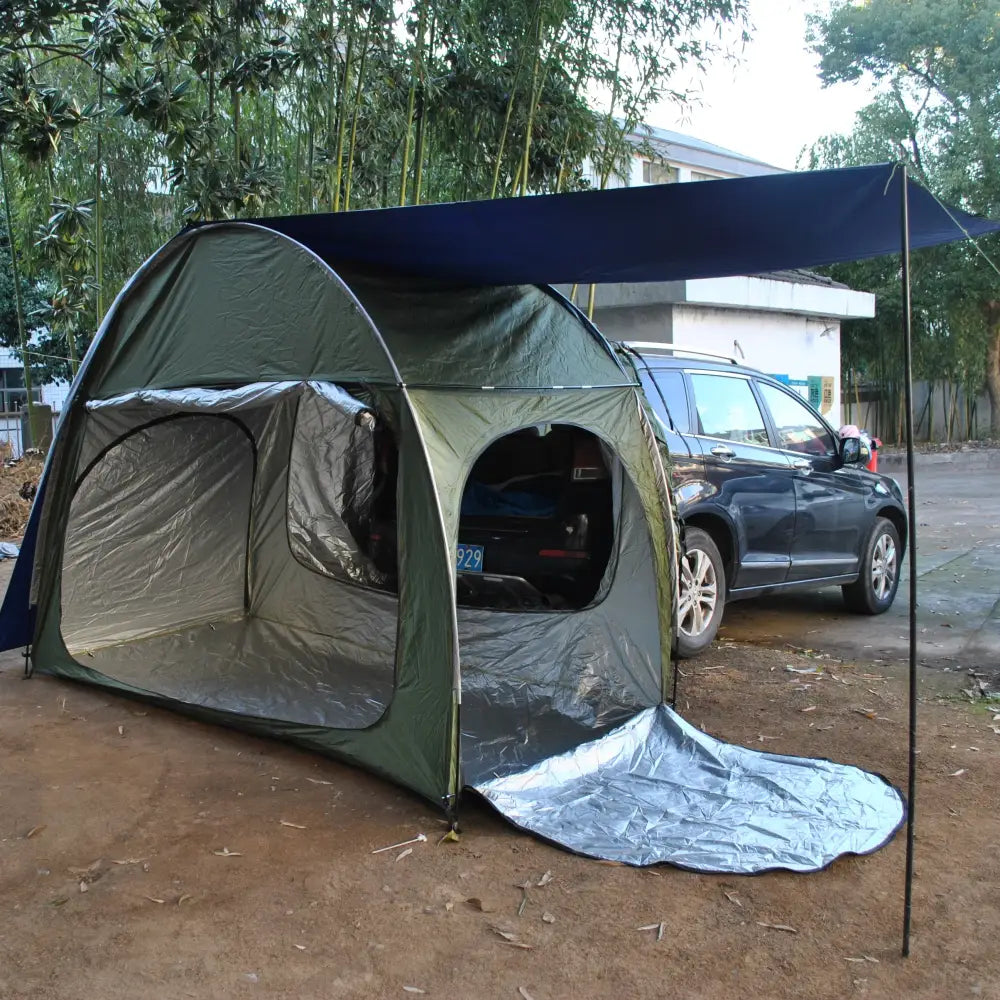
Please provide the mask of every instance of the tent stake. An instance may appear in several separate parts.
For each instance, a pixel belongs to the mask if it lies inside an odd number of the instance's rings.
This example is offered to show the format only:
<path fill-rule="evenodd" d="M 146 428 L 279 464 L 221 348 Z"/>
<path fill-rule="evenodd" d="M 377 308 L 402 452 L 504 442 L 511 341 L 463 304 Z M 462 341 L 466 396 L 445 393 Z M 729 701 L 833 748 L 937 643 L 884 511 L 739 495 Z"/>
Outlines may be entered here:
<path fill-rule="evenodd" d="M 902 957 L 909 957 L 912 901 L 915 814 L 917 695 L 916 655 L 917 639 L 917 591 L 915 473 L 912 383 L 912 336 L 910 247 L 908 189 L 908 174 L 906 164 L 901 164 L 901 207 L 902 307 L 905 379 L 905 417 L 909 534 L 909 648 L 908 705 L 909 713 L 906 854 Z"/>

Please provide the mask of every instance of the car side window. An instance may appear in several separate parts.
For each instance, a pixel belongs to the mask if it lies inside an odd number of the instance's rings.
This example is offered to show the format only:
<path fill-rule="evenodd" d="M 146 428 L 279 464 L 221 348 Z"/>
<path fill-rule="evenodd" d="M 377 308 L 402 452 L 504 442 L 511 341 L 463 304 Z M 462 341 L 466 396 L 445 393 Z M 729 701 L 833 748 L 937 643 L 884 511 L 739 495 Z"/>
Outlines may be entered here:
<path fill-rule="evenodd" d="M 812 455 L 825 456 L 836 454 L 836 443 L 830 432 L 807 406 L 789 393 L 769 384 L 758 382 L 758 387 L 771 414 L 779 439 L 779 447 L 784 450 Z"/>
<path fill-rule="evenodd" d="M 696 373 L 690 376 L 694 393 L 698 423 L 697 434 L 744 444 L 766 446 L 770 444 L 763 416 L 747 378 Z"/>
<path fill-rule="evenodd" d="M 683 375 L 680 371 L 650 371 L 642 370 L 639 375 L 646 397 L 655 413 L 663 420 L 667 427 L 685 433 L 690 431 L 690 424 L 687 395 Z"/>

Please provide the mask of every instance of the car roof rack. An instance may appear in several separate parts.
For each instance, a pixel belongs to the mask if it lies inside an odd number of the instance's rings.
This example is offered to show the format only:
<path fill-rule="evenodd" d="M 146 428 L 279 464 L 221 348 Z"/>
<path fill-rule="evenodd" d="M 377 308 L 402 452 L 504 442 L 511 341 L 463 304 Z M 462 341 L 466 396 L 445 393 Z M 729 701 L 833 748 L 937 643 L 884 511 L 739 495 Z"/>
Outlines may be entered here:
<path fill-rule="evenodd" d="M 724 361 L 733 365 L 738 365 L 742 363 L 734 357 L 687 347 L 678 344 L 655 342 L 627 341 L 622 344 L 627 349 L 639 353 L 668 353 L 674 355 L 678 354 L 709 358 Z"/>

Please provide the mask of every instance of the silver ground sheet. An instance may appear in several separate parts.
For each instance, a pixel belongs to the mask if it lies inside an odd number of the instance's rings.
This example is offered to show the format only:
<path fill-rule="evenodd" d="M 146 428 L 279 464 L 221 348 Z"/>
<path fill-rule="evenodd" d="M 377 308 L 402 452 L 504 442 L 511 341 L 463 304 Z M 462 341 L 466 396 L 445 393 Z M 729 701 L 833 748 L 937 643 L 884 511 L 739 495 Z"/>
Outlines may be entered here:
<path fill-rule="evenodd" d="M 888 842 L 905 818 L 902 795 L 882 778 L 854 767 L 822 760 L 775 755 L 728 744 L 699 731 L 665 706 L 641 709 L 624 703 L 592 705 L 552 688 L 531 688 L 472 678 L 461 708 L 463 780 L 515 825 L 583 855 L 637 865 L 665 863 L 700 871 L 750 874 L 775 869 L 814 872 L 843 854 L 867 854 Z M 334 639 L 306 630 L 251 617 L 239 617 L 76 654 L 81 662 L 114 678 L 184 702 L 247 715 L 342 729 L 369 727 L 379 719 L 393 696 L 393 669 L 389 663 L 361 667 Z"/>
<path fill-rule="evenodd" d="M 480 777 L 473 785 L 503 816 L 521 828 L 587 856 L 641 866 L 664 862 L 696 871 L 749 874 L 778 869 L 806 872 L 821 869 L 843 854 L 868 854 L 887 843 L 905 819 L 903 796 L 882 778 L 854 767 L 822 760 L 776 755 L 727 744 L 696 729 L 664 705 L 645 710 L 604 735 L 513 772 L 506 770 L 497 777 Z"/>
<path fill-rule="evenodd" d="M 250 716 L 339 729 L 362 729 L 374 724 L 382 715 L 394 691 L 392 664 L 362 666 L 344 652 L 333 638 L 298 628 L 253 617 L 239 617 L 75 654 L 77 661 L 114 679 L 185 703 Z"/>

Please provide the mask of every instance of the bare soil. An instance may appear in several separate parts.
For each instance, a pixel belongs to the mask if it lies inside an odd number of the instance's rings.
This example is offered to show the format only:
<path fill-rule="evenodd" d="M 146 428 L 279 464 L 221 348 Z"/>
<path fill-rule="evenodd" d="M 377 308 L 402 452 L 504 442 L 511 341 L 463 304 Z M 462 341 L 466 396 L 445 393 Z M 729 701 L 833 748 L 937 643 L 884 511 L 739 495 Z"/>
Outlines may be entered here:
<path fill-rule="evenodd" d="M 30 453 L 14 464 L 8 465 L 9 456 L 0 451 L 0 540 L 13 540 L 19 542 L 28 520 L 33 496 L 44 465 L 44 457 Z"/>
<path fill-rule="evenodd" d="M 997 789 L 1000 785 L 1000 725 L 985 708 L 928 690 L 920 707 L 921 742 L 913 954 L 899 957 L 905 838 L 870 857 L 842 859 L 818 875 L 769 874 L 750 878 L 696 875 L 668 868 L 640 870 L 575 857 L 520 833 L 471 796 L 464 804 L 461 842 L 437 843 L 445 829 L 432 806 L 355 768 L 75 685 L 44 678 L 22 680 L 16 658 L 5 656 L 0 680 L 0 998 L 132 999 L 137 998 L 400 998 L 422 994 L 456 1000 L 591 998 L 919 998 L 1000 997 Z M 722 737 L 757 747 L 853 762 L 905 783 L 905 682 L 893 666 L 852 664 L 751 647 L 721 646 L 685 669 L 678 705 L 690 721 Z M 421 833 L 430 838 L 412 849 L 371 852 Z M 822 667 L 822 677 L 790 673 L 788 667 Z"/>

